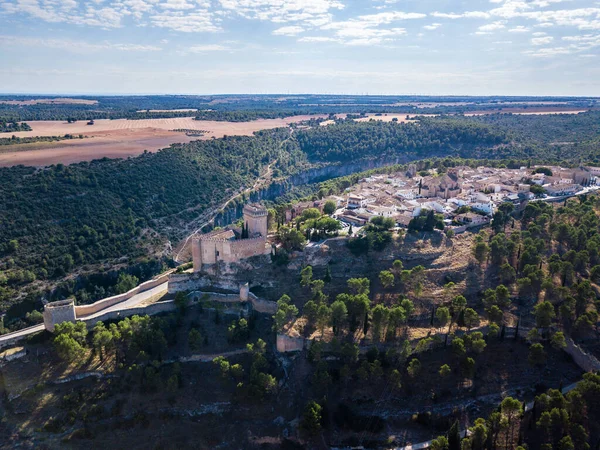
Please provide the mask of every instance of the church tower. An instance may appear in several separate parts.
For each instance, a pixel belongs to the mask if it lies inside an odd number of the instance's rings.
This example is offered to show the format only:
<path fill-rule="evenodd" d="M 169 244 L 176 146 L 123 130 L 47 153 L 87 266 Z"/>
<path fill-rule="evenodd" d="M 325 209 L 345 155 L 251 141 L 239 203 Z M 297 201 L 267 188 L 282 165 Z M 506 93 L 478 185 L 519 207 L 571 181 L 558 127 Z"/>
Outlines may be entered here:
<path fill-rule="evenodd" d="M 247 204 L 243 210 L 243 218 L 248 230 L 248 236 L 251 238 L 255 237 L 259 235 L 266 239 L 268 232 L 267 224 L 268 218 L 268 212 L 266 208 L 259 204 Z"/>

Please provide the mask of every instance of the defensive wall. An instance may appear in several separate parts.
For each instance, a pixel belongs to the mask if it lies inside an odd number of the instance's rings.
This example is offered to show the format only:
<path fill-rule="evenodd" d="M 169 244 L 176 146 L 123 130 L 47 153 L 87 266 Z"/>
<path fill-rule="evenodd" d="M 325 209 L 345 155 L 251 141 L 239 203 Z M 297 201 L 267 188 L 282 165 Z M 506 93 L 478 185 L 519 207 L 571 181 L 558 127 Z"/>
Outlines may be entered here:
<path fill-rule="evenodd" d="M 204 296 L 208 296 L 210 301 L 222 303 L 243 303 L 250 302 L 254 311 L 266 314 L 275 314 L 277 311 L 277 303 L 257 297 L 249 290 L 248 283 L 246 283 L 239 286 L 239 294 L 216 292 L 211 292 L 200 290 L 193 290 L 188 295 L 195 299 L 199 299 Z M 210 287 L 222 289 L 233 290 L 229 285 L 226 289 L 222 286 L 216 286 L 209 285 L 200 287 Z M 180 289 L 180 291 L 175 290 L 174 292 L 187 291 L 192 289 Z M 197 284 L 194 289 L 198 289 Z M 168 292 L 172 292 L 170 288 Z M 169 280 L 169 286 L 171 283 Z"/>
<path fill-rule="evenodd" d="M 205 264 L 215 264 L 220 261 L 227 263 L 235 262 L 258 255 L 268 254 L 270 250 L 266 243 L 266 239 L 262 237 L 258 237 L 239 240 L 215 238 L 208 238 L 202 237 L 193 239 L 192 244 L 192 250 L 194 262 L 194 270 L 198 271 L 201 266 Z"/>
<path fill-rule="evenodd" d="M 153 279 L 143 283 L 125 293 L 106 298 L 89 305 L 79 305 L 75 306 L 75 313 L 77 318 L 79 318 L 95 314 L 107 308 L 127 300 L 138 294 L 154 288 L 168 281 L 172 271 L 169 271 Z"/>
<path fill-rule="evenodd" d="M 276 347 L 278 352 L 283 353 L 289 352 L 302 351 L 305 347 L 306 339 L 301 337 L 292 337 L 285 335 L 277 334 L 276 343 Z"/>
<path fill-rule="evenodd" d="M 79 321 L 85 322 L 88 327 L 92 327 L 97 323 L 101 321 L 120 319 L 136 315 L 153 315 L 173 311 L 177 308 L 173 300 L 168 300 L 166 301 L 154 303 L 146 306 L 136 307 L 115 311 L 111 311 L 89 318 L 80 318 Z"/>
<path fill-rule="evenodd" d="M 76 318 L 75 308 L 73 300 L 63 300 L 46 304 L 44 308 L 43 317 L 45 329 L 53 333 L 56 324 L 64 322 L 74 322 Z"/>
<path fill-rule="evenodd" d="M 575 363 L 585 371 L 600 371 L 600 361 L 592 355 L 586 352 L 573 341 L 570 337 L 566 337 L 566 341 L 567 345 L 564 350 L 572 357 Z"/>

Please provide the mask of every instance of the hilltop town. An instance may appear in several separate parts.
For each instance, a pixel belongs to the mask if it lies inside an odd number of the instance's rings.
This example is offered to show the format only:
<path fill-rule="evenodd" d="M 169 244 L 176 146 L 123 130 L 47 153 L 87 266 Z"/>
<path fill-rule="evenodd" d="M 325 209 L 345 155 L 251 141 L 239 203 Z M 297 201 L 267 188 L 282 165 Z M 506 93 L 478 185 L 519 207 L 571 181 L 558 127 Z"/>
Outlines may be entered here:
<path fill-rule="evenodd" d="M 370 176 L 361 180 L 358 184 L 349 188 L 341 195 L 333 195 L 316 202 L 304 202 L 294 207 L 294 216 L 307 207 L 321 207 L 329 200 L 334 200 L 338 208 L 334 216 L 345 224 L 362 227 L 376 216 L 392 218 L 399 227 L 407 228 L 413 219 L 429 211 L 442 215 L 444 225 L 458 233 L 470 228 L 488 224 L 501 203 L 511 203 L 517 208 L 523 208 L 527 202 L 535 200 L 558 201 L 581 192 L 595 190 L 600 170 L 596 167 L 581 167 L 574 169 L 552 166 L 521 167 L 517 169 L 486 167 L 471 168 L 466 166 L 450 168 L 444 174 L 435 169 L 417 171 L 416 165 L 411 164 L 406 172 Z"/>

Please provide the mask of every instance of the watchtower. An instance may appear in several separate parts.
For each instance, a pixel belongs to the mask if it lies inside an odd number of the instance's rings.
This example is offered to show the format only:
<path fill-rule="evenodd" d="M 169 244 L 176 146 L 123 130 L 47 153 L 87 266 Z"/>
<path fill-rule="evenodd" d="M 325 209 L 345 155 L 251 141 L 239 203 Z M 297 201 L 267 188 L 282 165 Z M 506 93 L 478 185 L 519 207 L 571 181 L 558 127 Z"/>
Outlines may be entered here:
<path fill-rule="evenodd" d="M 259 204 L 247 204 L 243 210 L 243 218 L 248 230 L 248 234 L 251 238 L 259 235 L 266 239 L 268 232 L 268 212 L 266 208 Z"/>

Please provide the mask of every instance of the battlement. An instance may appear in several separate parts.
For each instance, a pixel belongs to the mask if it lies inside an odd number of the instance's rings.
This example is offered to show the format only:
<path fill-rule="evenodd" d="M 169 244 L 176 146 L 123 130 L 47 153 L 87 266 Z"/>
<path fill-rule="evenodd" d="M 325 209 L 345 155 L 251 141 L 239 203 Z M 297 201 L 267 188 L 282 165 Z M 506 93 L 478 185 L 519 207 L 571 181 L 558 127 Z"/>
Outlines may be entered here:
<path fill-rule="evenodd" d="M 244 206 L 243 213 L 246 216 L 257 217 L 261 217 L 269 215 L 267 209 L 263 206 L 259 204 L 248 204 Z"/>
<path fill-rule="evenodd" d="M 231 230 L 218 230 L 207 234 L 199 236 L 196 240 L 207 242 L 222 242 L 233 241 L 235 238 L 235 233 Z"/>

